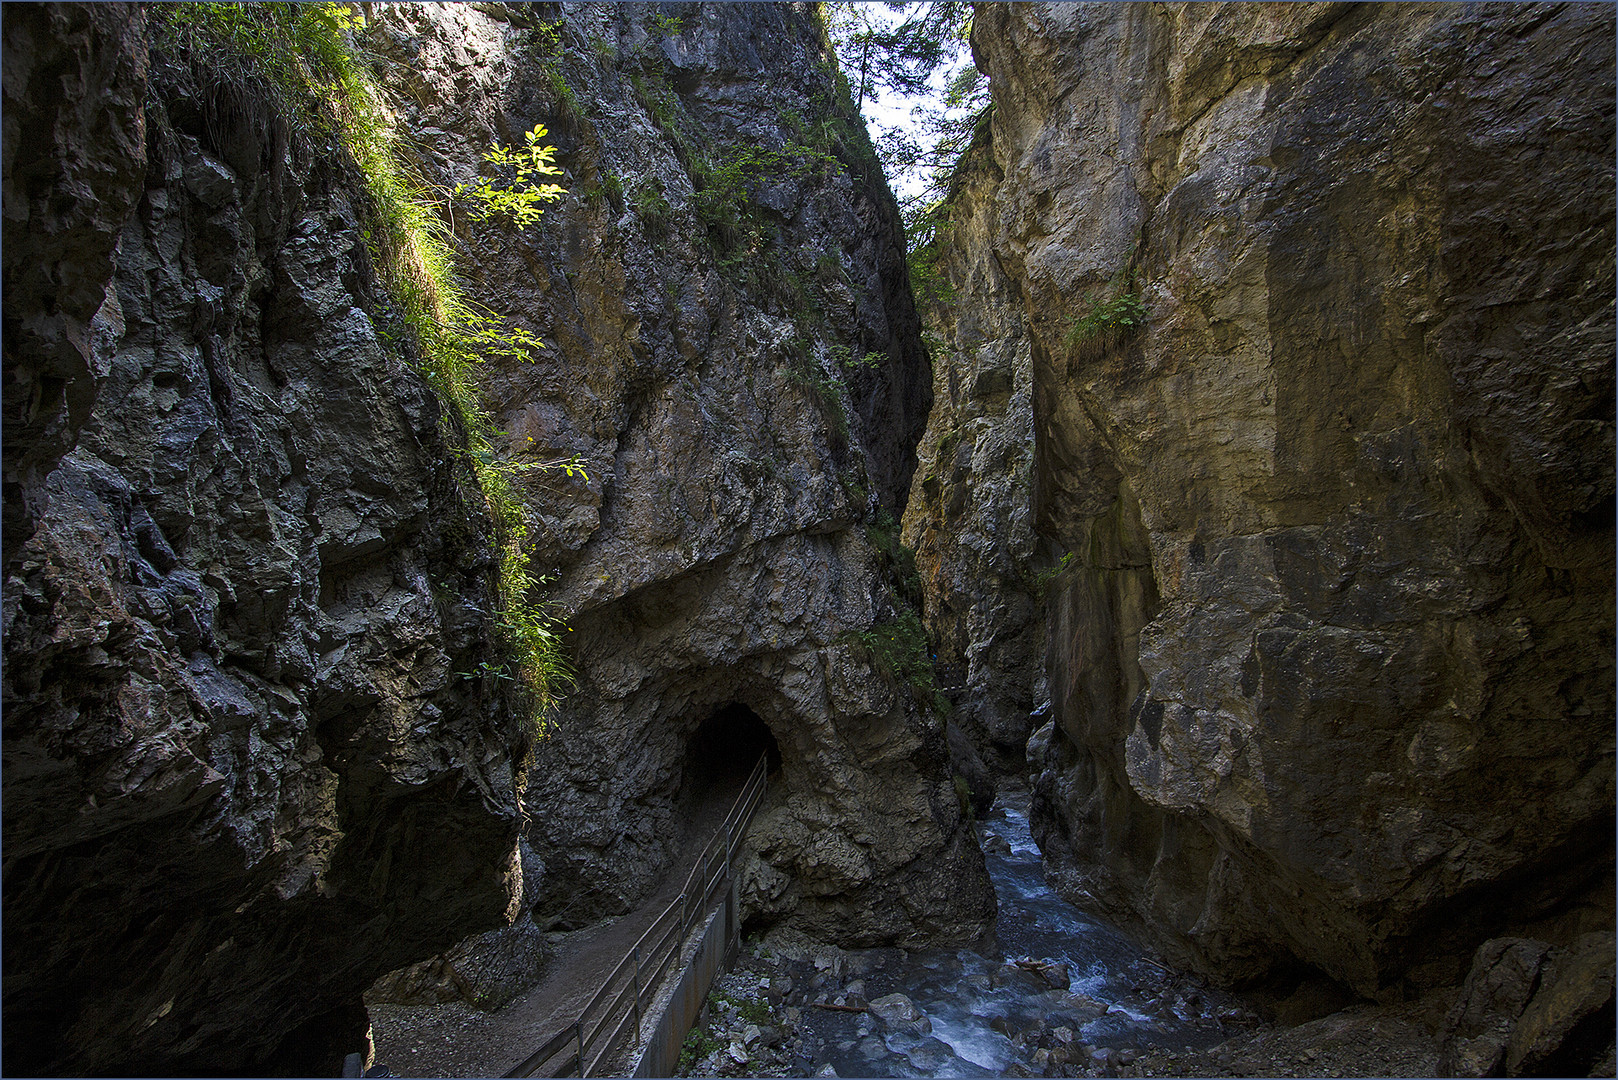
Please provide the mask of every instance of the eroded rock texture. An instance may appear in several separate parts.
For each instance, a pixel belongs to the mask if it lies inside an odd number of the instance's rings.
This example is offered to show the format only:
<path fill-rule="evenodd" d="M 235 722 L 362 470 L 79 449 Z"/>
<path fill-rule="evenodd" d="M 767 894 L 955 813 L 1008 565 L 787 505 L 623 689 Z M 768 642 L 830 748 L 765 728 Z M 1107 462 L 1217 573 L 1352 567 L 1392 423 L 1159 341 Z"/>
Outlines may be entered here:
<path fill-rule="evenodd" d="M 528 362 L 492 361 L 482 373 L 489 403 L 515 457 L 540 464 L 578 456 L 588 480 L 534 470 L 519 481 L 580 679 L 537 752 L 527 799 L 532 848 L 547 870 L 532 918 L 546 928 L 577 928 L 636 904 L 661 883 L 684 845 L 687 809 L 730 792 L 692 741 L 705 719 L 736 705 L 759 721 L 729 747 L 747 767 L 768 747 L 780 754 L 769 801 L 752 830 L 742 893 L 753 924 L 787 923 L 845 944 L 961 939 L 976 934 L 993 912 L 993 895 L 951 782 L 943 729 L 907 686 L 889 677 L 854 636 L 898 615 L 894 578 L 865 533 L 879 510 L 901 514 L 929 401 L 929 373 L 906 283 L 896 208 L 849 106 L 828 75 L 829 54 L 811 10 L 795 5 L 567 5 L 527 7 L 402 5 L 383 11 L 372 40 L 413 92 L 402 113 L 441 183 L 470 179 L 490 142 L 513 142 L 542 122 L 559 148 L 567 194 L 534 229 L 457 221 L 479 298 L 543 336 L 549 346 Z"/>
<path fill-rule="evenodd" d="M 378 339 L 390 323 L 368 263 L 353 176 L 245 85 L 161 54 L 142 9 L 124 5 L 21 5 L 5 12 L 5 209 L 4 970 L 5 1072 L 24 1075 L 261 1072 L 331 1075 L 367 1032 L 359 995 L 374 977 L 508 919 L 519 879 L 516 852 L 526 733 L 499 692 L 459 675 L 492 649 L 489 526 L 464 460 L 456 460 L 428 386 Z"/>
<path fill-rule="evenodd" d="M 1611 923 L 1613 764 L 1613 11 L 1590 6 L 993 5 L 979 9 L 972 43 L 994 91 L 993 154 L 1004 178 L 972 196 L 992 258 L 1015 287 L 1032 355 L 1037 526 L 1076 558 L 1048 603 L 1053 730 L 1044 733 L 1035 827 L 1063 891 L 1143 932 L 1173 958 L 1229 980 L 1251 979 L 1300 960 L 1369 995 L 1405 977 L 1418 984 L 1458 979 L 1472 947 L 1504 926 L 1540 920 L 1547 941 Z M 1134 285 L 1145 300 L 1145 330 L 1070 336 L 1090 297 L 1113 300 Z"/>
<path fill-rule="evenodd" d="M 1480 946 L 1458 997 L 1445 1020 L 1438 1074 L 1455 1077 L 1584 1075 L 1600 1076 L 1611 1070 L 1614 1034 L 1614 934 L 1608 931 L 1583 934 L 1566 947 L 1554 947 L 1545 942 L 1518 938 L 1493 939 Z"/>
<path fill-rule="evenodd" d="M 986 127 L 956 171 L 939 263 L 949 283 L 924 303 L 927 317 L 943 346 L 935 357 L 933 410 L 918 452 L 918 468 L 904 522 L 904 540 L 914 548 L 926 604 L 926 620 L 961 728 L 994 773 L 1021 773 L 1032 717 L 1044 696 L 1042 599 L 1060 559 L 1034 536 L 1032 505 L 1033 452 L 1032 356 L 1016 288 L 992 254 L 999 217 L 993 198 L 1002 178 Z"/>

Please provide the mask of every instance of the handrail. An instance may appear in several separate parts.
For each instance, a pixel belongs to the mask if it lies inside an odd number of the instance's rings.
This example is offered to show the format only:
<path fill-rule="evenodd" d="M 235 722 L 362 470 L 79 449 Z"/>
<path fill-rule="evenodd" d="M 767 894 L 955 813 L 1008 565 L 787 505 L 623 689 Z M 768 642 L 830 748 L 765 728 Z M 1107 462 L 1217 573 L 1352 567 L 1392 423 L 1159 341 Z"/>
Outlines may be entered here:
<path fill-rule="evenodd" d="M 699 854 L 677 896 L 661 911 L 599 987 L 572 1023 L 564 1027 L 504 1076 L 508 1078 L 533 1077 L 543 1065 L 572 1044 L 572 1055 L 558 1064 L 552 1076 L 593 1075 L 615 1048 L 632 1018 L 639 1032 L 645 994 L 656 987 L 698 918 L 707 913 L 716 888 L 731 876 L 731 864 L 740 848 L 742 836 L 763 798 L 767 780 L 767 756 L 762 754 L 722 823 Z M 591 1017 L 610 997 L 612 1001 L 600 1017 Z M 598 1050 L 595 1044 L 610 1027 L 611 1033 Z M 717 872 L 710 869 L 716 856 L 722 856 Z M 631 980 L 620 989 L 616 986 L 627 973 Z M 655 935 L 658 943 L 648 950 L 645 946 Z M 663 925 L 673 915 L 676 921 Z"/>

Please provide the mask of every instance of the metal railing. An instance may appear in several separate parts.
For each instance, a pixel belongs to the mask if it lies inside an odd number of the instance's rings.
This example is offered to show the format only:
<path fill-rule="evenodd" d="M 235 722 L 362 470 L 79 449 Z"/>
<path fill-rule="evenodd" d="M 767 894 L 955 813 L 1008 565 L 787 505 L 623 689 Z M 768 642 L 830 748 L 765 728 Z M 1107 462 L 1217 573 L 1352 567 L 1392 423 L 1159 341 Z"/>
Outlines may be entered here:
<path fill-rule="evenodd" d="M 646 1007 L 696 922 L 708 913 L 720 889 L 731 877 L 731 865 L 749 823 L 764 795 L 767 771 L 767 755 L 762 755 L 726 817 L 693 866 L 678 897 L 662 911 L 603 982 L 573 1023 L 563 1028 L 504 1076 L 510 1078 L 544 1075 L 552 1077 L 599 1075 L 599 1070 L 621 1046 L 624 1035 L 631 1031 L 639 1035 Z"/>

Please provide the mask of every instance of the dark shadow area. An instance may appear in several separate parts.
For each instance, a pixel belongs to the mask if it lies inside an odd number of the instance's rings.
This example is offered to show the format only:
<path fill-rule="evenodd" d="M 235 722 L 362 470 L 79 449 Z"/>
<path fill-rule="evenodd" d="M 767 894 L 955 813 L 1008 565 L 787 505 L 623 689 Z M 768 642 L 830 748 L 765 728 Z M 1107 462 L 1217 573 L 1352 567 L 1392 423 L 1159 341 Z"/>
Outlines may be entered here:
<path fill-rule="evenodd" d="M 733 703 L 718 708 L 701 723 L 688 742 L 681 781 L 680 802 L 698 832 L 705 833 L 715 828 L 742 789 L 762 753 L 767 756 L 767 771 L 773 777 L 778 776 L 783 761 L 776 739 L 762 719 L 747 706 Z M 768 926 L 754 918 L 743 924 L 743 934 L 758 934 Z"/>
<path fill-rule="evenodd" d="M 780 769 L 782 757 L 775 738 L 764 721 L 746 705 L 730 704 L 719 708 L 700 724 L 688 743 L 682 770 L 681 797 L 703 803 L 712 798 L 733 799 L 745 782 L 761 753 L 768 755 L 768 770 L 773 774 Z"/>

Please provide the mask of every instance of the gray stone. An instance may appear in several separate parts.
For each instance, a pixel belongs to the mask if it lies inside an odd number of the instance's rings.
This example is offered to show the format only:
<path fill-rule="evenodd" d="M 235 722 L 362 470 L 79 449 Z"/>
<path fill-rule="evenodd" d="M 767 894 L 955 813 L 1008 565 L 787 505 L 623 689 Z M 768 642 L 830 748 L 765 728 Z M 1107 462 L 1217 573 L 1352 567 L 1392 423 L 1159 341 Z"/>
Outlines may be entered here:
<path fill-rule="evenodd" d="M 574 928 L 629 909 L 660 883 L 683 844 L 682 820 L 710 782 L 692 748 L 700 724 L 727 706 L 749 709 L 780 753 L 768 800 L 752 827 L 740 879 L 744 917 L 852 945 L 973 939 L 992 917 L 993 895 L 953 789 L 943 726 L 907 686 L 886 675 L 854 638 L 899 615 L 903 586 L 866 535 L 878 509 L 902 513 L 931 390 L 917 317 L 903 286 L 903 241 L 896 207 L 873 161 L 832 168 L 782 176 L 739 229 L 707 228 L 679 145 L 659 127 L 627 75 L 590 44 L 595 38 L 639 57 L 635 76 L 673 111 L 690 152 L 720 162 L 746 144 L 789 153 L 782 109 L 798 110 L 810 126 L 842 123 L 812 13 L 784 5 L 704 8 L 670 50 L 645 51 L 644 13 L 630 6 L 569 7 L 558 25 L 564 45 L 557 69 L 589 118 L 561 123 L 548 63 L 494 7 L 392 5 L 379 9 L 370 31 L 391 75 L 414 88 L 401 116 L 408 128 L 440 130 L 428 177 L 446 185 L 473 174 L 488 143 L 546 120 L 569 168 L 568 194 L 519 237 L 503 226 L 459 224 L 474 295 L 540 332 L 548 347 L 528 359 L 492 358 L 479 372 L 503 452 L 532 463 L 579 457 L 588 479 L 535 472 L 517 478 L 538 565 L 557 577 L 545 594 L 563 620 L 580 680 L 555 713 L 560 736 L 537 745 L 527 788 L 528 840 L 547 868 L 538 916 Z M 634 210 L 635 188 L 656 181 L 670 205 L 666 230 Z M 622 179 L 625 207 L 601 188 L 606 176 Z M 840 365 L 872 351 L 883 357 L 875 369 Z M 828 252 L 844 273 L 819 272 Z"/>
<path fill-rule="evenodd" d="M 898 992 L 871 1000 L 867 1007 L 869 1014 L 877 1018 L 888 1031 L 919 1035 L 926 1035 L 932 1031 L 931 1020 L 906 996 Z"/>
<path fill-rule="evenodd" d="M 6 14 L 6 345 L 4 662 L 7 970 L 6 1073 L 333 1073 L 366 1039 L 365 984 L 513 918 L 523 885 L 517 849 L 527 725 L 500 684 L 457 676 L 494 651 L 491 523 L 425 379 L 378 333 L 389 321 L 365 253 L 364 197 L 326 147 L 285 137 L 288 120 L 246 88 L 233 101 L 258 123 L 221 117 L 227 94 L 201 92 L 190 64 L 154 47 L 154 23 L 137 7 L 43 5 Z M 14 405 L 33 396 L 30 420 L 12 423 Z"/>
<path fill-rule="evenodd" d="M 931 620 L 953 624 L 952 655 L 990 654 L 1014 624 L 978 614 L 1002 589 L 976 593 L 942 555 L 957 525 L 993 508 L 1033 507 L 1027 534 L 1004 516 L 1006 550 L 1073 559 L 1043 594 L 1052 732 L 1028 746 L 1039 765 L 1031 820 L 1054 882 L 1067 897 L 1140 933 L 1173 963 L 1241 981 L 1302 961 L 1366 996 L 1417 970 L 1431 972 L 1558 904 L 1611 912 L 1613 765 L 1613 162 L 1610 154 L 1614 12 L 1604 9 L 1310 6 L 984 5 L 973 22 L 974 54 L 990 80 L 996 110 L 956 182 L 944 271 L 960 292 L 949 360 L 934 375 L 938 402 L 906 528 L 947 587 Z M 982 442 L 1020 421 L 1032 427 L 1032 478 L 1026 503 L 1007 487 L 1017 468 Z M 1137 288 L 1145 324 L 1083 337 L 1086 298 L 1109 299 Z M 1006 406 L 965 393 L 983 370 L 1014 371 Z M 1036 531 L 1057 547 L 1038 553 L 1022 538 Z M 936 430 L 947 406 L 956 436 Z"/>
<path fill-rule="evenodd" d="M 1554 1074 L 1585 1075 L 1598 1064 L 1601 1052 L 1612 1042 L 1615 937 L 1611 932 L 1584 934 L 1566 948 L 1531 939 L 1493 939 L 1478 948 L 1471 970 L 1444 1022 L 1438 1069 L 1445 1075 L 1469 1077 Z"/>

